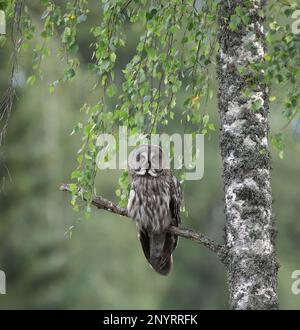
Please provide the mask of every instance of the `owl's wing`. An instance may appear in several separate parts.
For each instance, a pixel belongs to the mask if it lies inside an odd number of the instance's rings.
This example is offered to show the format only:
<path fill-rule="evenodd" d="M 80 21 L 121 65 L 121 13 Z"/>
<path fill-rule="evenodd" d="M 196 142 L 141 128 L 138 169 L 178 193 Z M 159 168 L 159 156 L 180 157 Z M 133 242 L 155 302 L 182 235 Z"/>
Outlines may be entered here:
<path fill-rule="evenodd" d="M 172 225 L 177 226 L 181 224 L 180 211 L 181 206 L 183 202 L 183 198 L 182 191 L 180 183 L 175 176 L 171 175 L 170 190 L 170 209 L 172 216 Z"/>
<path fill-rule="evenodd" d="M 181 225 L 180 212 L 180 208 L 183 200 L 181 187 L 179 182 L 176 177 L 171 174 L 170 177 L 170 202 L 169 204 L 171 216 L 171 225 L 176 226 Z M 172 266 L 173 261 L 172 254 L 175 249 L 177 245 L 178 240 L 178 236 L 168 232 L 164 234 L 164 239 L 163 248 L 161 252 L 160 263 L 159 265 L 161 274 L 166 275 L 169 273 Z"/>

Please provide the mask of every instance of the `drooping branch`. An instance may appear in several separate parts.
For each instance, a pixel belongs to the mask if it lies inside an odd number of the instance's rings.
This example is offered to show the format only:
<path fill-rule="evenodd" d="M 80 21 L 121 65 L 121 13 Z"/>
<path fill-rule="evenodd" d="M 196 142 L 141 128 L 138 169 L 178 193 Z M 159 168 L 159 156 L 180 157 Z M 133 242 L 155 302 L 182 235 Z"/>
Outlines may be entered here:
<path fill-rule="evenodd" d="M 13 6 L 13 11 L 11 33 L 12 52 L 11 59 L 11 65 L 10 74 L 7 87 L 3 94 L 4 95 L 0 95 L 0 146 L 4 144 L 4 140 L 10 116 L 12 110 L 13 102 L 15 95 L 15 91 L 16 79 L 15 75 L 18 70 L 18 54 L 21 46 L 23 42 L 23 33 L 21 27 L 21 23 L 24 6 L 24 0 L 16 0 Z"/>
<path fill-rule="evenodd" d="M 200 233 L 195 232 L 192 230 L 174 226 L 170 226 L 167 230 L 169 232 L 190 240 L 202 245 L 207 248 L 211 251 L 216 253 L 223 263 L 227 254 L 227 248 L 224 246 L 216 243 L 204 235 Z M 127 209 L 123 208 L 112 202 L 100 196 L 95 196 L 92 201 L 92 205 L 98 208 L 121 216 L 128 217 Z M 73 192 L 69 184 L 61 184 L 59 188 L 60 191 Z M 84 193 L 80 187 L 76 190 L 81 194 L 83 200 L 86 200 Z"/>

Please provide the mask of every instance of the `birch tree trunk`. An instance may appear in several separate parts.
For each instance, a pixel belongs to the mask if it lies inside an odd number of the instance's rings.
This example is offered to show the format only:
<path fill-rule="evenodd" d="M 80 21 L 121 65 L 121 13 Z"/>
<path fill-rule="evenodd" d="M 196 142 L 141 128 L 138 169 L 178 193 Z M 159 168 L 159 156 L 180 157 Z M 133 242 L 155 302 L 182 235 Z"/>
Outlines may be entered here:
<path fill-rule="evenodd" d="M 262 11 L 264 7 L 264 1 L 256 0 L 245 1 L 239 0 L 222 0 L 220 5 L 219 20 L 219 36 L 220 48 L 218 56 L 219 108 L 221 124 L 220 145 L 223 164 L 223 177 L 224 181 L 226 225 L 225 232 L 226 242 L 229 252 L 227 262 L 230 299 L 230 308 L 235 309 L 278 309 L 277 286 L 277 273 L 278 267 L 275 251 L 275 234 L 274 219 L 272 213 L 272 194 L 270 182 L 271 159 L 268 144 L 268 113 L 269 109 L 268 98 L 268 88 L 256 74 L 250 72 L 250 63 L 262 63 L 265 53 Z M 237 15 L 241 7 L 248 17 L 235 27 L 235 22 L 241 20 Z"/>

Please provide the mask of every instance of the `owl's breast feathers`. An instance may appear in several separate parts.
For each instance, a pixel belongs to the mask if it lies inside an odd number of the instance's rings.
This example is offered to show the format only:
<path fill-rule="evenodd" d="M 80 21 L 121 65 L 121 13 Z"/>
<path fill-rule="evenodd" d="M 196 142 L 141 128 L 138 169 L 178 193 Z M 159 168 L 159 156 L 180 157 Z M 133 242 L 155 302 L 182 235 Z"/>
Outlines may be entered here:
<path fill-rule="evenodd" d="M 144 176 L 139 176 L 137 175 L 132 178 L 131 190 L 127 207 L 129 216 L 135 220 L 138 227 L 144 227 L 157 232 L 165 230 L 170 224 L 178 225 L 180 221 L 179 215 L 181 200 L 181 192 L 179 184 L 174 176 L 170 175 L 163 175 L 158 177 Z"/>

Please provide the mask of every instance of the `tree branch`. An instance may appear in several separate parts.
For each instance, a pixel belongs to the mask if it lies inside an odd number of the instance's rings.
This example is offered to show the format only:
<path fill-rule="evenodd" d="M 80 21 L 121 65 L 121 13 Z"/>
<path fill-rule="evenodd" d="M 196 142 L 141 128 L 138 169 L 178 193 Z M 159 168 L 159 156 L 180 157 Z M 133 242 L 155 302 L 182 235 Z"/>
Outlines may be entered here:
<path fill-rule="evenodd" d="M 212 240 L 208 238 L 204 235 L 200 233 L 195 232 L 192 230 L 174 226 L 170 226 L 167 231 L 176 235 L 190 240 L 202 245 L 207 248 L 211 251 L 216 253 L 224 263 L 227 254 L 227 250 L 226 246 L 217 244 Z M 112 202 L 100 196 L 95 196 L 92 201 L 92 205 L 93 205 L 99 209 L 102 209 L 121 216 L 128 217 L 127 209 L 123 208 Z M 59 191 L 72 192 L 70 184 L 60 184 Z M 87 200 L 84 195 L 84 191 L 80 187 L 76 190 L 82 195 L 83 200 Z"/>

